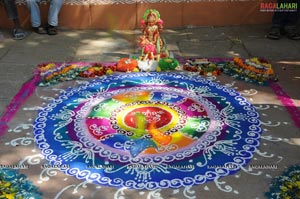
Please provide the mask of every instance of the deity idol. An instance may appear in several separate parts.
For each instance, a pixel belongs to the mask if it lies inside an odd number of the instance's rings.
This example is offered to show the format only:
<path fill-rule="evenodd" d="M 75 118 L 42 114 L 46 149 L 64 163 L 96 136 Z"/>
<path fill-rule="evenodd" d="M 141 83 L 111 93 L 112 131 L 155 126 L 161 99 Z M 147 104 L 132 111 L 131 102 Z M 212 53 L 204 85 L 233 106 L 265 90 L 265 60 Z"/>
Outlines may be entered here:
<path fill-rule="evenodd" d="M 140 41 L 139 44 L 142 49 L 142 54 L 141 59 L 144 60 L 150 59 L 158 61 L 162 57 L 168 57 L 168 52 L 166 48 L 166 44 L 164 40 L 162 39 L 160 35 L 162 31 L 163 26 L 163 22 L 160 18 L 160 15 L 158 11 L 153 9 L 150 9 L 145 12 L 143 16 L 143 20 L 141 21 L 141 25 L 143 36 L 140 37 Z"/>

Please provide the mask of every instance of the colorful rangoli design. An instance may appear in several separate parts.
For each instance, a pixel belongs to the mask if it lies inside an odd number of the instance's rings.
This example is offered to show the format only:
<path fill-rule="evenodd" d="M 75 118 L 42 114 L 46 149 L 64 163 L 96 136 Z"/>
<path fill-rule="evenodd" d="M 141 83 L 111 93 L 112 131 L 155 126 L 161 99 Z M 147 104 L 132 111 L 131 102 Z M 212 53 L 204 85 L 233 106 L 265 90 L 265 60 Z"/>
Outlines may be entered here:
<path fill-rule="evenodd" d="M 100 77 L 76 87 L 63 91 L 59 96 L 40 111 L 36 120 L 34 130 L 36 142 L 50 165 L 57 167 L 68 175 L 97 184 L 138 189 L 175 188 L 200 184 L 232 174 L 247 164 L 258 146 L 261 132 L 259 116 L 254 107 L 234 90 L 230 88 L 224 87 L 215 82 L 198 77 L 179 73 L 130 73 Z"/>

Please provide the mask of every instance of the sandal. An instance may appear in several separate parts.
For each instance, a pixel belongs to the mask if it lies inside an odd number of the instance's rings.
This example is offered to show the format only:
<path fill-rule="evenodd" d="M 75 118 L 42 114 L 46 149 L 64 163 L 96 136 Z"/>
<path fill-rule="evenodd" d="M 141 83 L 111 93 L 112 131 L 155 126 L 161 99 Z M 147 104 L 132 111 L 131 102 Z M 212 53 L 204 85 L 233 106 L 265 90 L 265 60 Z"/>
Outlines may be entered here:
<path fill-rule="evenodd" d="M 270 31 L 268 32 L 267 37 L 267 38 L 275 40 L 277 40 L 281 38 L 281 33 L 280 28 L 278 28 L 272 27 Z"/>
<path fill-rule="evenodd" d="M 288 38 L 292 40 L 300 40 L 300 35 L 296 30 L 296 28 L 286 28 L 286 34 L 287 38 Z"/>
<path fill-rule="evenodd" d="M 19 29 L 13 29 L 13 39 L 17 40 L 21 40 L 25 38 L 27 34 L 23 30 Z"/>
<path fill-rule="evenodd" d="M 38 27 L 33 27 L 34 32 L 35 32 L 39 34 L 47 34 L 47 32 L 44 27 L 40 26 Z"/>
<path fill-rule="evenodd" d="M 54 26 L 49 25 L 47 29 L 47 34 L 50 35 L 57 35 L 58 32 L 56 27 Z"/>

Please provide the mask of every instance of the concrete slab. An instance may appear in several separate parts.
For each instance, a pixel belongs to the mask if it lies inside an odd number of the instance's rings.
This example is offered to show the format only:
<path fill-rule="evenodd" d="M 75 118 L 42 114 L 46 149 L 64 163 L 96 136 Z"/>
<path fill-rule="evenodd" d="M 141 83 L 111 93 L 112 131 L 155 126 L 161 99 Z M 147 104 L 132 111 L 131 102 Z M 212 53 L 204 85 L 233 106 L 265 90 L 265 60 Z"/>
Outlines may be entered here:
<path fill-rule="evenodd" d="M 0 43 L 0 57 L 2 57 L 6 56 L 9 51 L 8 47 L 4 47 L 6 46 L 2 44 L 2 46 Z"/>
<path fill-rule="evenodd" d="M 9 104 L 10 100 L 11 99 L 2 98 L 5 96 L 1 95 L 0 96 L 0 110 L 1 114 L 4 113 L 6 106 Z"/>
<path fill-rule="evenodd" d="M 12 63 L 14 64 L 8 63 L 2 63 L 1 61 L 0 66 L 0 74 L 2 74 L 0 80 L 0 88 L 1 92 L 0 96 L 1 100 L 3 100 L 0 105 L 0 112 L 2 113 L 11 100 L 17 93 L 23 84 L 31 78 L 32 78 L 33 72 L 36 67 L 37 66 L 31 66 L 27 64 L 20 64 Z"/>
<path fill-rule="evenodd" d="M 67 58 L 74 54 L 74 44 L 76 47 L 78 38 L 74 37 L 71 37 L 66 34 L 62 33 L 54 37 L 46 35 L 39 35 L 35 33 L 31 33 L 26 39 L 18 42 L 15 42 L 13 48 L 10 48 L 9 52 L 1 59 L 2 62 L 7 63 L 15 63 L 17 58 L 19 61 L 17 62 L 24 64 L 35 64 L 47 61 L 64 61 L 69 59 Z"/>
<path fill-rule="evenodd" d="M 115 59 L 113 61 L 120 58 L 119 54 L 125 54 L 129 55 L 130 53 L 134 53 L 135 46 L 136 44 L 135 39 L 136 39 L 134 34 L 127 34 L 126 32 L 122 34 L 114 31 L 104 33 L 104 32 L 95 31 L 91 31 L 88 33 L 82 34 L 80 39 L 78 45 L 75 55 L 75 57 L 81 60 L 85 60 L 90 59 L 90 61 L 103 61 L 104 56 L 108 56 L 109 59 L 111 58 Z"/>
<path fill-rule="evenodd" d="M 298 50 L 299 52 L 300 50 L 300 42 L 294 41 L 290 41 L 294 47 L 295 46 Z M 299 19 L 299 21 L 300 21 L 300 20 Z M 300 29 L 300 28 L 299 27 L 299 29 Z"/>
<path fill-rule="evenodd" d="M 206 41 L 210 41 L 221 40 L 219 41 L 226 40 L 228 38 L 225 32 L 229 30 L 229 28 L 219 27 L 196 27 L 190 26 L 192 27 L 187 27 L 187 29 L 185 29 L 185 33 L 189 40 L 190 39 L 196 39 Z"/>
<path fill-rule="evenodd" d="M 182 56 L 190 56 L 209 57 L 233 57 L 228 53 L 232 50 L 231 49 L 232 46 L 230 41 L 204 41 L 196 39 L 192 39 L 190 40 L 186 40 L 180 41 L 178 45 L 179 45 L 180 52 Z"/>
<path fill-rule="evenodd" d="M 247 40 L 251 40 L 261 38 L 265 38 L 266 35 L 270 27 L 270 25 L 266 24 L 262 25 L 254 25 L 242 26 L 238 26 L 222 27 L 223 30 L 226 36 L 227 36 L 230 38 L 234 39 L 234 38 L 242 40 L 242 41 Z"/>
<path fill-rule="evenodd" d="M 263 57 L 267 59 L 279 61 L 280 60 L 299 60 L 300 58 L 300 52 L 298 48 L 293 45 L 291 41 L 285 38 L 281 38 L 283 39 L 277 41 L 271 40 L 264 38 L 259 38 L 257 39 L 245 40 L 244 43 L 245 46 L 248 50 L 251 55 L 251 56 L 258 57 Z"/>

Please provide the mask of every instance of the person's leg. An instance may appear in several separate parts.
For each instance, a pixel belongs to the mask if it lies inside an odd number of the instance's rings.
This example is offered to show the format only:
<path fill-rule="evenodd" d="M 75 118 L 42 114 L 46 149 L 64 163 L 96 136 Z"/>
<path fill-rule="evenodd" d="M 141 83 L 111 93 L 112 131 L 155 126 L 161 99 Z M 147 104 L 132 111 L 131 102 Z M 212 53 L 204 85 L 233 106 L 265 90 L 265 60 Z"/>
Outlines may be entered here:
<path fill-rule="evenodd" d="M 7 14 L 8 18 L 14 22 L 14 24 L 13 35 L 14 39 L 20 40 L 25 38 L 26 36 L 26 34 L 20 27 L 18 16 L 17 8 L 14 0 L 3 0 L 4 6 L 5 9 Z"/>
<path fill-rule="evenodd" d="M 13 22 L 14 22 L 14 26 L 13 33 L 12 32 L 14 39 L 19 40 L 21 40 L 25 38 L 27 34 L 26 32 L 22 30 L 20 26 L 19 21 L 18 19 L 14 19 Z"/>
<path fill-rule="evenodd" d="M 297 5 L 297 11 L 295 12 L 289 12 L 287 17 L 284 29 L 286 33 L 286 36 L 290 39 L 296 40 L 300 40 L 300 35 L 297 31 L 296 28 L 298 20 L 300 16 L 300 0 L 299 0 L 295 2 L 299 5 Z"/>
<path fill-rule="evenodd" d="M 63 0 L 51 0 L 49 11 L 48 20 L 48 34 L 51 35 L 56 35 L 57 33 L 57 28 L 56 28 L 58 25 L 58 16 L 62 6 L 63 2 Z"/>
<path fill-rule="evenodd" d="M 27 5 L 29 12 L 30 10 L 31 20 L 31 24 L 35 32 L 39 34 L 45 34 L 47 33 L 46 30 L 42 27 L 41 22 L 40 12 L 39 5 L 39 0 L 27 0 Z"/>
<path fill-rule="evenodd" d="M 286 19 L 288 16 L 288 12 L 275 12 L 272 19 L 272 27 L 276 28 L 283 29 L 285 24 Z"/>
<path fill-rule="evenodd" d="M 3 0 L 3 4 L 6 12 L 9 19 L 12 20 L 18 19 L 18 14 L 17 9 L 15 3 L 15 1 L 13 0 Z"/>
<path fill-rule="evenodd" d="M 288 13 L 286 12 L 274 12 L 272 20 L 272 24 L 271 29 L 267 35 L 268 38 L 270 39 L 274 39 L 276 40 L 281 38 L 281 34 L 284 28 L 286 17 L 287 19 Z M 277 0 L 278 5 L 279 4 L 284 3 L 288 0 Z"/>

